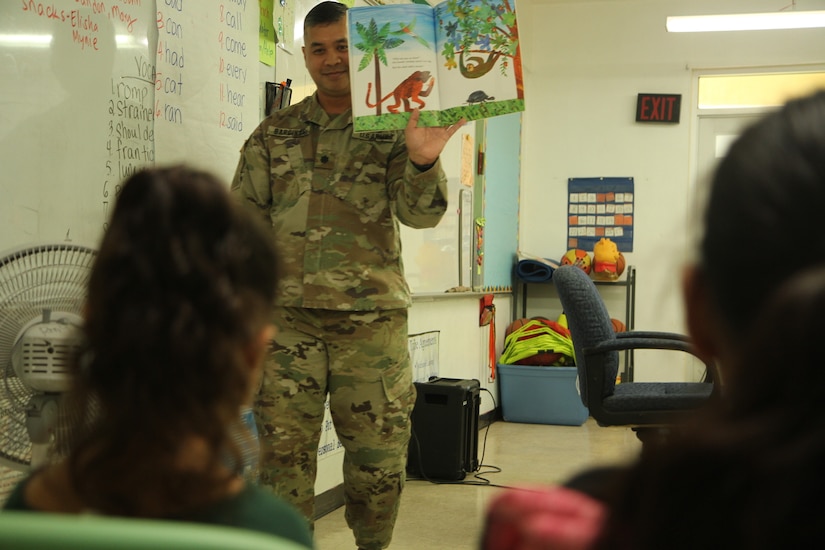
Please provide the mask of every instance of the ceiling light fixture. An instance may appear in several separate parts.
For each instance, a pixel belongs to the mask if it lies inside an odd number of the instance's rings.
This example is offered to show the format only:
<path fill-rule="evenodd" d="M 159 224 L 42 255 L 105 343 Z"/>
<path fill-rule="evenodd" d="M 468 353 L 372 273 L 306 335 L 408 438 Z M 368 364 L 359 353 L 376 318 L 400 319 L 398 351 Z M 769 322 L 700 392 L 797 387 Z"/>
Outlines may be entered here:
<path fill-rule="evenodd" d="M 792 29 L 815 28 L 825 27 L 825 10 L 818 11 L 794 11 L 767 13 L 685 16 L 667 16 L 666 25 L 668 32 L 703 32 L 757 30 Z"/>

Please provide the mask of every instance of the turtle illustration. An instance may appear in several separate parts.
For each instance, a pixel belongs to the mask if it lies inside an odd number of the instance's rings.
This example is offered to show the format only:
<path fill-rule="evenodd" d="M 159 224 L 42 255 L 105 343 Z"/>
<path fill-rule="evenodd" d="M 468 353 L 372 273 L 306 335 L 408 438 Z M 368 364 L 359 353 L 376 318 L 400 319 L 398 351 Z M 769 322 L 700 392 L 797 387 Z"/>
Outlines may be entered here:
<path fill-rule="evenodd" d="M 495 97 L 489 96 L 482 90 L 478 90 L 471 93 L 466 101 L 466 103 L 471 105 L 476 104 L 483 103 L 487 101 L 495 101 Z"/>

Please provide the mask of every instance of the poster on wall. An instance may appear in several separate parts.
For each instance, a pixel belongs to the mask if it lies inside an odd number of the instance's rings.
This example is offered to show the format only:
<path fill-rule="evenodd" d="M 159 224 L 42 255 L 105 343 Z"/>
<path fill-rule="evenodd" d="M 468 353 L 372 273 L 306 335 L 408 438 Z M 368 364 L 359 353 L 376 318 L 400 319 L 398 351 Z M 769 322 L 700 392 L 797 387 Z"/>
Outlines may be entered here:
<path fill-rule="evenodd" d="M 432 331 L 408 336 L 408 344 L 413 372 L 413 382 L 425 382 L 439 374 L 439 331 Z"/>
<path fill-rule="evenodd" d="M 318 461 L 325 460 L 344 452 L 343 445 L 340 441 L 335 430 L 332 419 L 330 409 L 329 397 L 328 396 L 325 405 L 324 417 L 321 430 L 321 435 L 318 448 Z"/>
<path fill-rule="evenodd" d="M 568 178 L 568 214 L 567 249 L 576 248 L 592 251 L 595 244 L 602 238 L 606 237 L 615 242 L 620 252 L 633 252 L 634 182 L 633 177 L 593 177 L 589 178 Z"/>

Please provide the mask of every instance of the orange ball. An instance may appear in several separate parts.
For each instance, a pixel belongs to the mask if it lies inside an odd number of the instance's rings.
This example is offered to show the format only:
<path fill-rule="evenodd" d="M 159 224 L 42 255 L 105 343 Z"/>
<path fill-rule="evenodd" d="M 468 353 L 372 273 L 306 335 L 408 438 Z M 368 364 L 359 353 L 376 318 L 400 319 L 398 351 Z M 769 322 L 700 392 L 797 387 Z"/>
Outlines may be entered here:
<path fill-rule="evenodd" d="M 569 249 L 561 259 L 561 265 L 574 265 L 578 267 L 588 274 L 591 272 L 592 262 L 590 255 L 584 249 Z"/>

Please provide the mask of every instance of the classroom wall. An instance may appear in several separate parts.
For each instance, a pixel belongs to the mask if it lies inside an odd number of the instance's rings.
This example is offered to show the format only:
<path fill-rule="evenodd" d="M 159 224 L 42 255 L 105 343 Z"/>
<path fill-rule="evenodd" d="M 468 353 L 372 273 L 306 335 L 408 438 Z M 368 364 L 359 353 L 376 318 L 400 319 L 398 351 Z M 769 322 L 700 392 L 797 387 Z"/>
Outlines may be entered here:
<path fill-rule="evenodd" d="M 635 239 L 633 252 L 626 254 L 627 262 L 637 267 L 636 327 L 653 330 L 684 330 L 679 292 L 679 269 L 684 261 L 692 183 L 697 177 L 691 164 L 695 127 L 693 89 L 696 72 L 703 69 L 748 68 L 825 63 L 825 29 L 764 32 L 668 34 L 665 29 L 666 15 L 776 11 L 788 2 L 761 0 L 522 0 L 518 3 L 520 30 L 524 48 L 526 109 L 523 129 L 519 248 L 544 257 L 560 257 L 566 249 L 566 193 L 568 177 L 629 176 L 635 179 Z M 681 123 L 674 125 L 637 124 L 634 120 L 637 93 L 682 93 Z M 686 359 L 661 364 L 662 356 L 636 357 L 636 380 L 654 379 L 683 380 L 692 377 Z M 825 0 L 797 0 L 796 10 L 825 10 Z"/>

